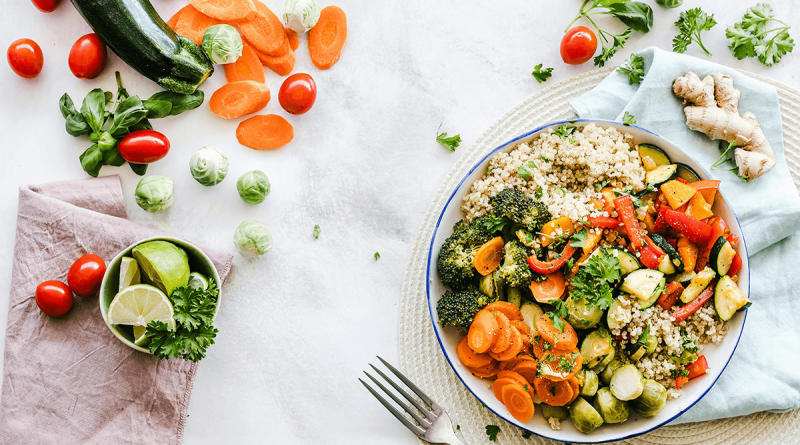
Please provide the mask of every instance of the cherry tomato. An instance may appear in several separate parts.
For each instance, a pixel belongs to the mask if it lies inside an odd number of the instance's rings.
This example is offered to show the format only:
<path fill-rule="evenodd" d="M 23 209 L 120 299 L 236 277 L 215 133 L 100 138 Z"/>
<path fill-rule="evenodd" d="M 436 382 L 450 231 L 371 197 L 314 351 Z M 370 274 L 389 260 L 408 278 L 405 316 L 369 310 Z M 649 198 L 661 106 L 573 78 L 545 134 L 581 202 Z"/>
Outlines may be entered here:
<path fill-rule="evenodd" d="M 311 109 L 315 102 L 316 96 L 316 83 L 310 75 L 303 73 L 299 73 L 288 77 L 283 83 L 279 92 L 279 101 L 282 108 L 291 114 L 298 115 L 305 113 Z"/>
<path fill-rule="evenodd" d="M 92 33 L 80 37 L 73 45 L 70 51 L 68 60 L 69 68 L 76 77 L 80 78 L 93 79 L 99 76 L 105 68 L 107 61 L 107 51 L 106 46 L 97 34 Z"/>
<path fill-rule="evenodd" d="M 37 286 L 35 294 L 35 299 L 37 304 L 41 311 L 47 315 L 54 317 L 59 317 L 64 315 L 72 308 L 74 300 L 72 292 L 68 286 L 60 281 L 51 280 L 44 282 Z"/>
<path fill-rule="evenodd" d="M 61 0 L 31 0 L 35 7 L 41 11 L 47 13 L 53 12 L 60 4 Z"/>
<path fill-rule="evenodd" d="M 69 270 L 67 280 L 69 287 L 74 293 L 83 297 L 91 296 L 99 292 L 104 275 L 106 271 L 106 266 L 101 257 L 91 254 L 83 256 L 74 262 Z"/>
<path fill-rule="evenodd" d="M 596 36 L 594 32 L 588 28 L 583 26 L 578 26 L 570 29 L 563 37 L 560 46 L 560 51 L 562 59 L 565 63 L 574 65 L 581 64 L 591 59 L 595 52 L 598 44 Z"/>
<path fill-rule="evenodd" d="M 21 77 L 30 79 L 38 76 L 42 69 L 43 65 L 43 54 L 38 44 L 30 39 L 20 39 L 12 42 L 7 51 L 7 59 L 10 66 L 15 73 Z"/>
<path fill-rule="evenodd" d="M 169 140 L 162 133 L 152 130 L 139 130 L 131 133 L 122 140 L 117 147 L 119 152 L 124 159 L 132 163 L 141 164 L 148 164 L 159 160 L 166 156 L 170 148 Z"/>

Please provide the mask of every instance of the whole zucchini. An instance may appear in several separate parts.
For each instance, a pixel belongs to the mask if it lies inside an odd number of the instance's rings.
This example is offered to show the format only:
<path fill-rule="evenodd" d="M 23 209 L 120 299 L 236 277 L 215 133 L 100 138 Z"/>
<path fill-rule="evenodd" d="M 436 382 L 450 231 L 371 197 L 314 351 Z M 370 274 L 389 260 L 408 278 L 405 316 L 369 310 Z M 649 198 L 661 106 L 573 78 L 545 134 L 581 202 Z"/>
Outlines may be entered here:
<path fill-rule="evenodd" d="M 163 88 L 174 92 L 187 94 L 192 93 L 213 73 L 213 65 L 201 48 L 189 39 L 177 35 L 161 18 L 148 0 L 70 0 L 89 25 L 101 38 L 122 60 L 141 74 L 154 81 Z"/>

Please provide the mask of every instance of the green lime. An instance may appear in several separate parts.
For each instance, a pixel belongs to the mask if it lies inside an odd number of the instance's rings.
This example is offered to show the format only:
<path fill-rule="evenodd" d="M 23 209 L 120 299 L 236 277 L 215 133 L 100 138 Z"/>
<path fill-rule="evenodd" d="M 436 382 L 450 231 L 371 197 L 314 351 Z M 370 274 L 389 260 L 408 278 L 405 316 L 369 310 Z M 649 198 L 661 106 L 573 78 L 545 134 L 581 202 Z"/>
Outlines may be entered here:
<path fill-rule="evenodd" d="M 148 281 L 169 295 L 178 287 L 185 286 L 188 282 L 190 271 L 188 261 L 188 256 L 184 250 L 167 241 L 152 241 L 137 246 L 132 250 L 133 256 L 138 262 Z"/>
<path fill-rule="evenodd" d="M 119 291 L 120 291 L 129 286 L 141 283 L 141 276 L 138 263 L 135 259 L 128 257 L 123 257 L 120 264 L 119 285 Z"/>
<path fill-rule="evenodd" d="M 189 278 L 187 286 L 194 289 L 203 290 L 208 289 L 209 285 L 208 279 L 200 273 L 196 272 L 192 272 L 189 276 Z"/>
<path fill-rule="evenodd" d="M 146 327 L 142 326 L 133 326 L 134 339 L 134 343 L 138 346 L 144 346 L 149 344 L 149 340 L 145 335 L 146 331 Z"/>
<path fill-rule="evenodd" d="M 157 288 L 146 284 L 139 284 L 125 288 L 114 297 L 108 309 L 108 320 L 110 324 L 139 326 L 143 327 L 153 320 L 165 322 L 172 330 L 175 326 L 173 306 L 167 296 Z"/>

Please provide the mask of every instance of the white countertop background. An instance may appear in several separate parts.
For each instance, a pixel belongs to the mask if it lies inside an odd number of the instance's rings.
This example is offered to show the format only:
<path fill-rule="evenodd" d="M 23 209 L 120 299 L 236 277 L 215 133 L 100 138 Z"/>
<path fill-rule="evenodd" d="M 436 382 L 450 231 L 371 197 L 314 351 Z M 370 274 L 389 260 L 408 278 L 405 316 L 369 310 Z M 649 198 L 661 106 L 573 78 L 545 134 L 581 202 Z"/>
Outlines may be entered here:
<path fill-rule="evenodd" d="M 287 116 L 276 100 L 282 78 L 266 70 L 273 101 L 262 112 L 286 116 L 296 130 L 294 142 L 274 152 L 256 152 L 236 143 L 236 121 L 225 121 L 213 115 L 206 105 L 179 116 L 153 121 L 155 129 L 167 135 L 173 145 L 168 157 L 151 166 L 148 173 L 170 176 L 175 182 L 175 205 L 163 214 L 147 214 L 136 205 L 132 196 L 138 179 L 127 167 L 104 167 L 100 175 L 121 174 L 130 219 L 235 255 L 234 269 L 224 288 L 224 301 L 217 322 L 221 334 L 198 370 L 185 433 L 185 444 L 249 443 L 410 444 L 415 440 L 356 380 L 377 354 L 396 364 L 398 360 L 398 307 L 404 270 L 416 231 L 435 191 L 453 163 L 496 120 L 521 101 L 550 84 L 593 68 L 591 63 L 570 67 L 560 61 L 559 45 L 563 30 L 578 10 L 581 1 L 507 0 L 503 2 L 443 0 L 336 0 L 348 15 L 348 42 L 338 64 L 324 72 L 313 67 L 302 35 L 294 72 L 309 72 L 319 85 L 316 105 L 306 116 Z M 68 136 L 56 103 L 65 91 L 78 103 L 94 87 L 115 91 L 114 71 L 119 69 L 128 92 L 146 98 L 159 88 L 127 67 L 111 53 L 104 75 L 92 81 L 73 78 L 66 63 L 71 43 L 90 30 L 67 0 L 52 14 L 42 14 L 26 0 L 1 0 L 0 47 L 25 36 L 38 42 L 45 55 L 44 71 L 37 79 L 25 81 L 0 62 L 0 134 L 3 139 L 0 195 L 0 332 L 5 331 L 16 216 L 18 186 L 85 177 L 77 157 L 89 144 L 88 139 Z M 794 87 L 800 86 L 800 48 L 770 69 L 753 59 L 737 62 L 726 47 L 724 27 L 740 20 L 750 0 L 687 0 L 682 8 L 664 11 L 651 0 L 656 25 L 648 35 L 635 34 L 609 65 L 619 65 L 632 51 L 653 45 L 669 50 L 679 10 L 701 5 L 721 23 L 702 36 L 715 61 L 765 75 Z M 192 179 L 187 164 L 192 153 L 205 145 L 226 151 L 231 162 L 229 177 L 217 187 L 205 188 Z M 249 261 L 236 254 L 231 238 L 239 222 L 252 218 L 267 224 L 275 238 L 272 252 Z M 239 200 L 235 185 L 240 174 L 257 167 L 268 174 L 273 190 L 265 202 L 254 207 Z M 794 26 L 792 36 L 800 43 L 800 5 L 790 0 L 771 0 L 778 17 Z M 461 133 L 462 145 L 452 154 L 434 141 L 440 121 L 449 134 Z M 529 74 L 538 62 L 555 68 L 553 77 L 541 86 Z M 166 21 L 186 0 L 152 0 Z M 207 98 L 226 81 L 221 68 L 202 86 Z M 276 13 L 282 9 L 283 0 L 264 0 Z M 314 224 L 322 226 L 318 241 L 311 236 Z M 687 53 L 707 58 L 696 44 Z"/>

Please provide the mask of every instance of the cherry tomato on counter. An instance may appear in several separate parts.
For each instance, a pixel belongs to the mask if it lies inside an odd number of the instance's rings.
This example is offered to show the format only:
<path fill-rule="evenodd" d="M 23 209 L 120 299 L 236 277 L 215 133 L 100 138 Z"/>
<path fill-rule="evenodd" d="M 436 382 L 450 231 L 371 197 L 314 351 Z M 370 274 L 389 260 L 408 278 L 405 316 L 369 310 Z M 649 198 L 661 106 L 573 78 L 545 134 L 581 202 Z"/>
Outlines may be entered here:
<path fill-rule="evenodd" d="M 74 262 L 69 270 L 67 280 L 69 287 L 74 293 L 83 297 L 91 296 L 99 292 L 104 275 L 106 271 L 106 266 L 101 257 L 93 254 L 89 254 L 83 256 Z"/>
<path fill-rule="evenodd" d="M 61 0 L 31 0 L 34 6 L 41 11 L 47 13 L 53 12 L 60 4 Z"/>
<path fill-rule="evenodd" d="M 38 44 L 34 41 L 30 39 L 20 39 L 11 43 L 7 51 L 7 59 L 10 66 L 15 73 L 21 77 L 30 79 L 38 76 L 42 69 L 43 65 L 43 54 Z"/>
<path fill-rule="evenodd" d="M 37 304 L 41 311 L 47 315 L 54 317 L 59 317 L 64 315 L 72 308 L 74 300 L 72 292 L 68 286 L 60 281 L 51 280 L 44 282 L 37 286 L 35 294 L 35 299 Z"/>
<path fill-rule="evenodd" d="M 91 33 L 79 38 L 73 45 L 70 51 L 68 61 L 69 67 L 73 74 L 78 78 L 93 79 L 99 76 L 105 68 L 107 61 L 107 51 L 106 46 L 97 34 Z"/>
<path fill-rule="evenodd" d="M 283 83 L 279 91 L 279 101 L 282 108 L 291 114 L 298 115 L 304 114 L 311 109 L 315 102 L 316 96 L 316 84 L 310 74 L 300 73 L 289 76 Z"/>
<path fill-rule="evenodd" d="M 562 59 L 565 63 L 574 65 L 581 64 L 591 59 L 595 52 L 598 44 L 596 36 L 594 32 L 588 28 L 583 26 L 578 26 L 570 29 L 563 37 L 560 46 L 560 51 Z"/>
<path fill-rule="evenodd" d="M 148 164 L 159 160 L 166 156 L 170 148 L 169 140 L 162 133 L 152 130 L 139 130 L 131 133 L 122 140 L 117 147 L 119 152 L 124 159 L 132 163 L 139 164 Z"/>

